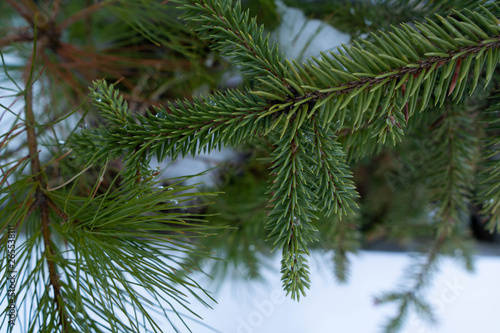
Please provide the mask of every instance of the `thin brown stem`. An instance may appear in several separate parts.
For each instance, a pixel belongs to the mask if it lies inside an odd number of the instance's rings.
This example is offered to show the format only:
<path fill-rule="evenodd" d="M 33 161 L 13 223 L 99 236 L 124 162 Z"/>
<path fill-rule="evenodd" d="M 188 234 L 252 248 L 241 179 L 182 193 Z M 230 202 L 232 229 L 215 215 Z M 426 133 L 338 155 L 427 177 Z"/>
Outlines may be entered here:
<path fill-rule="evenodd" d="M 24 27 L 16 30 L 16 32 L 6 36 L 2 38 L 0 38 L 0 48 L 6 47 L 9 46 L 14 43 L 19 42 L 32 42 L 34 37 L 33 38 L 33 34 L 29 32 L 29 27 Z"/>
<path fill-rule="evenodd" d="M 32 85 L 28 81 L 25 97 L 25 104 L 26 128 L 28 139 L 28 144 L 29 156 L 31 160 L 31 171 L 36 183 L 38 184 L 35 194 L 36 201 L 35 206 L 39 207 L 41 214 L 41 225 L 44 242 L 45 252 L 45 257 L 49 272 L 49 283 L 52 287 L 54 294 L 54 302 L 59 315 L 59 323 L 64 332 L 69 332 L 68 318 L 64 310 L 64 303 L 61 292 L 61 286 L 59 282 L 59 278 L 54 260 L 57 255 L 52 246 L 50 231 L 49 205 L 42 189 L 44 182 L 43 173 L 40 160 L 39 158 L 35 128 L 36 123 L 33 110 L 33 98 Z"/>
<path fill-rule="evenodd" d="M 32 94 L 32 87 L 29 82 L 25 97 L 25 114 L 27 123 L 26 124 L 26 129 L 28 140 L 28 144 L 29 156 L 31 159 L 31 170 L 35 180 L 41 183 L 43 180 L 41 173 L 41 166 L 38 154 L 37 140 L 36 136 L 35 127 L 36 123 L 33 111 Z"/>

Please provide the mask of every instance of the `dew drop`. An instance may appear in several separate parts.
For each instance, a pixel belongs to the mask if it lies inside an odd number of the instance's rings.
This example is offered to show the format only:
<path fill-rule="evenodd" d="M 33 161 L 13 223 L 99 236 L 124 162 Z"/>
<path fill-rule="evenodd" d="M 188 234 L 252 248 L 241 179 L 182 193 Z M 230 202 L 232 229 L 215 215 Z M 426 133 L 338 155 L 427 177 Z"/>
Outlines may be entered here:
<path fill-rule="evenodd" d="M 173 199 L 169 201 L 174 205 L 177 205 L 178 203 L 179 202 L 175 199 Z"/>
<path fill-rule="evenodd" d="M 58 143 L 62 145 L 66 144 L 65 143 L 65 141 L 63 140 L 59 140 Z"/>
<path fill-rule="evenodd" d="M 299 226 L 300 224 L 300 219 L 298 217 L 294 216 L 293 218 L 293 222 L 295 226 Z"/>
<path fill-rule="evenodd" d="M 163 186 L 158 186 L 158 189 L 163 189 L 165 187 Z"/>
<path fill-rule="evenodd" d="M 335 127 L 336 131 L 340 130 L 341 124 L 340 125 L 340 120 L 337 120 L 336 124 L 335 122 Z"/>
<path fill-rule="evenodd" d="M 492 205 L 494 203 L 494 199 L 492 198 L 488 200 L 487 200 L 482 204 L 484 205 Z"/>
<path fill-rule="evenodd" d="M 174 189 L 172 187 L 168 187 L 170 188 L 168 188 L 166 189 L 170 191 Z"/>

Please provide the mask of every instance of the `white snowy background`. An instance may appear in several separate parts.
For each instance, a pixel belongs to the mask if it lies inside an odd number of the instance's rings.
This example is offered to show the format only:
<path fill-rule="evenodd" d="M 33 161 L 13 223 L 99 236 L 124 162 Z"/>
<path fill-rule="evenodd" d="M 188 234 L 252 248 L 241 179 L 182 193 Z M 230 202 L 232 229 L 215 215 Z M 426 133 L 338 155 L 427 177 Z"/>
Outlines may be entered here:
<path fill-rule="evenodd" d="M 388 318 L 396 313 L 396 307 L 389 305 L 376 305 L 375 297 L 382 292 L 390 290 L 402 282 L 402 274 L 411 262 L 408 253 L 362 251 L 357 255 L 351 257 L 352 266 L 348 283 L 340 285 L 334 280 L 330 255 L 320 252 L 313 252 L 311 258 L 311 288 L 300 302 L 292 301 L 283 294 L 280 278 L 280 256 L 276 255 L 270 259 L 270 269 L 264 272 L 264 282 L 253 282 L 226 280 L 213 296 L 219 302 L 210 309 L 202 306 L 194 299 L 192 303 L 192 310 L 203 318 L 203 324 L 193 320 L 187 320 L 193 332 L 198 333 L 212 332 L 235 333 L 352 333 L 372 333 L 381 332 L 381 326 Z M 401 333 L 421 333 L 428 332 L 451 333 L 466 333 L 471 332 L 500 333 L 500 257 L 479 255 L 475 259 L 475 272 L 470 274 L 452 260 L 443 260 L 426 294 L 426 298 L 434 308 L 440 323 L 433 327 L 428 326 L 412 314 Z M 341 43 L 348 43 L 351 37 L 318 20 L 308 20 L 300 10 L 288 8 L 279 2 L 283 20 L 281 25 L 272 35 L 288 57 L 303 60 L 312 55 L 317 55 L 319 51 L 332 50 Z M 199 158 L 177 162 L 168 168 L 169 177 L 200 173 L 207 168 L 208 164 Z M 6 112 L 0 120 L 0 133 L 7 131 L 15 117 Z M 194 279 L 209 289 L 215 285 L 204 276 L 195 274 Z M 214 160 L 222 160 L 232 157 L 231 152 L 225 151 L 209 157 Z M 0 99 L 1 104 L 9 105 L 8 99 Z M 169 324 L 165 323 L 165 332 L 171 331 Z M 18 325 L 17 332 L 21 332 Z"/>
<path fill-rule="evenodd" d="M 215 295 L 218 304 L 211 310 L 195 305 L 194 310 L 204 318 L 203 322 L 218 330 L 213 330 L 198 324 L 190 324 L 193 332 L 200 333 L 218 332 L 231 333 L 379 333 L 383 323 L 396 314 L 396 307 L 391 305 L 376 305 L 375 299 L 381 292 L 390 290 L 402 282 L 402 274 L 411 262 L 408 253 L 396 253 L 361 251 L 359 255 L 353 256 L 350 277 L 347 284 L 340 285 L 334 280 L 329 255 L 313 251 L 311 261 L 311 288 L 300 302 L 290 300 L 282 291 L 279 271 L 281 259 L 277 255 L 272 262 L 272 270 L 266 274 L 266 281 L 253 283 L 233 281 L 227 281 Z M 475 260 L 475 273 L 471 274 L 467 273 L 452 260 L 443 260 L 440 265 L 440 271 L 434 276 L 432 284 L 426 291 L 426 299 L 433 307 L 439 322 L 433 326 L 411 314 L 401 333 L 467 333 L 471 332 L 492 333 L 500 333 L 500 291 L 498 284 L 500 273 L 500 261 L 498 257 L 477 256 Z"/>

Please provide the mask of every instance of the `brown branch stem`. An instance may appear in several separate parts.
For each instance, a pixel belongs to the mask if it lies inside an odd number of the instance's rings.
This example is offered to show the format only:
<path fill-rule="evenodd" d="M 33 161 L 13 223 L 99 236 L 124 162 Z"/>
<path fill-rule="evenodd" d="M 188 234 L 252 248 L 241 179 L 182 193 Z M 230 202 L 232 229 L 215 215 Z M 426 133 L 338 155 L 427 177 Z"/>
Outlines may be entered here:
<path fill-rule="evenodd" d="M 6 47 L 9 46 L 14 43 L 19 42 L 32 42 L 34 38 L 33 34 L 27 30 L 29 30 L 28 26 L 23 28 L 17 29 L 17 31 L 0 39 L 0 48 Z"/>
<path fill-rule="evenodd" d="M 35 129 L 36 122 L 33 110 L 33 98 L 32 85 L 28 81 L 25 96 L 25 105 L 26 127 L 28 142 L 29 157 L 31 160 L 31 170 L 33 178 L 37 184 L 37 188 L 35 194 L 36 201 L 35 206 L 39 207 L 41 214 L 41 225 L 44 242 L 45 251 L 45 257 L 49 272 L 49 283 L 52 287 L 54 294 L 54 302 L 59 315 L 59 323 L 64 332 L 69 332 L 69 325 L 67 321 L 68 318 L 64 310 L 64 303 L 61 294 L 61 286 L 59 282 L 59 278 L 55 264 L 53 259 L 57 254 L 52 247 L 50 231 L 50 222 L 48 201 L 42 189 L 44 182 L 43 173 L 38 153 L 37 140 Z"/>

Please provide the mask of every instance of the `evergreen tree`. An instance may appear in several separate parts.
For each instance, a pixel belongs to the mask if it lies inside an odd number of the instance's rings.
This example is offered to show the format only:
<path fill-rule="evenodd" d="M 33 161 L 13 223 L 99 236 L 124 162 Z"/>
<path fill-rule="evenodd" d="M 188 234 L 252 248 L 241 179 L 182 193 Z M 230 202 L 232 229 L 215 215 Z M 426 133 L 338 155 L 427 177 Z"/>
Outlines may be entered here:
<path fill-rule="evenodd" d="M 458 256 L 471 269 L 472 244 L 467 226 L 472 210 L 477 207 L 490 232 L 496 232 L 500 221 L 500 173 L 498 153 L 500 142 L 497 89 L 500 36 L 500 8 L 497 1 L 401 1 L 383 0 L 332 7 L 345 14 L 332 16 L 332 24 L 360 36 L 348 45 L 301 63 L 286 59 L 259 24 L 239 3 L 227 0 L 176 0 L 182 17 L 201 38 L 201 42 L 173 18 L 160 30 L 153 24 L 171 15 L 153 1 L 135 0 L 130 2 L 112 1 L 92 5 L 60 22 L 55 8 L 47 24 L 41 24 L 35 7 L 8 3 L 30 22 L 33 34 L 27 37 L 22 29 L 0 41 L 7 44 L 26 39 L 35 42 L 24 86 L 15 93 L 25 100 L 24 118 L 1 138 L 6 142 L 26 132 L 28 153 L 24 159 L 2 160 L 1 216 L 2 230 L 14 225 L 17 231 L 16 266 L 23 276 L 16 291 L 18 295 L 33 294 L 34 304 L 26 322 L 30 331 L 115 331 L 160 330 L 146 308 L 151 305 L 166 302 L 176 314 L 179 305 L 188 310 L 182 288 L 204 302 L 202 289 L 185 274 L 207 256 L 196 247 L 201 244 L 249 268 L 249 276 L 259 276 L 251 244 L 281 250 L 282 287 L 294 300 L 304 296 L 310 284 L 307 260 L 310 249 L 316 246 L 334 250 L 335 272 L 340 281 L 347 279 L 347 253 L 358 250 L 362 230 L 369 236 L 378 233 L 400 240 L 418 239 L 424 251 L 408 274 L 409 288 L 380 295 L 377 302 L 399 302 L 399 312 L 386 326 L 387 331 L 398 331 L 411 308 L 433 320 L 431 309 L 421 295 L 442 255 Z M 107 80 L 96 80 L 89 95 L 106 123 L 70 132 L 61 148 L 72 148 L 73 161 L 65 158 L 70 152 L 56 151 L 43 165 L 36 146 L 45 131 L 67 116 L 68 112 L 44 122 L 36 119 L 32 110 L 34 82 L 42 79 L 36 58 L 66 57 L 50 25 L 66 27 L 100 7 L 108 7 L 128 24 L 137 35 L 136 46 L 161 44 L 180 58 L 190 58 L 190 65 L 200 60 L 194 51 L 206 46 L 248 78 L 242 89 L 210 89 L 213 93 L 162 101 L 146 101 L 137 97 L 150 87 L 140 81 L 112 83 L 121 76 L 113 74 L 106 50 L 94 50 L 95 73 L 73 72 L 46 66 L 76 88 L 82 75 L 87 80 L 105 75 Z M 222 217 L 208 217 L 210 224 L 203 224 L 198 214 L 180 209 L 196 204 L 178 181 L 168 190 L 158 189 L 157 171 L 151 168 L 151 159 L 166 160 L 227 147 L 253 147 L 262 162 L 244 170 L 255 179 L 251 205 L 226 204 L 237 197 L 220 195 L 213 207 L 201 209 L 204 213 L 220 212 Z M 144 74 L 145 68 L 130 60 L 148 54 L 137 49 L 133 55 L 118 54 L 132 73 Z M 113 160 L 123 160 L 108 183 L 103 180 Z M 396 8 L 408 8 L 389 20 L 370 13 L 389 13 Z M 224 191 L 228 192 L 245 184 L 245 178 L 234 178 Z M 326 15 L 327 10 L 318 11 L 318 4 L 309 5 L 310 15 Z M 51 170 L 58 170 L 62 180 L 52 185 Z M 183 37 L 173 41 L 175 34 L 162 33 L 172 26 Z M 109 328 L 93 320 L 93 313 L 108 321 Z M 1 280 L 3 294 L 9 289 L 7 274 Z M 151 300 L 138 293 L 137 285 L 150 292 Z M 120 36 L 112 40 L 115 46 L 128 45 Z M 226 224 L 239 227 L 237 232 L 219 227 Z M 178 83 L 175 78 L 164 82 L 171 89 Z M 108 18 L 93 23 L 104 28 Z M 93 169 L 95 178 L 81 176 Z M 178 260 L 175 251 L 189 256 Z M 223 247 L 217 237 L 229 239 Z M 127 304 L 140 314 L 127 312 Z M 358 19 L 341 21 L 350 14 Z M 9 245 L 9 231 L 2 240 Z M 211 231 L 218 235 L 200 238 Z M 348 22 L 360 23 L 348 29 Z M 30 166 L 29 176 L 21 173 Z M 6 245 L 1 255 L 8 257 Z M 7 176 L 18 175 L 13 182 Z"/>

